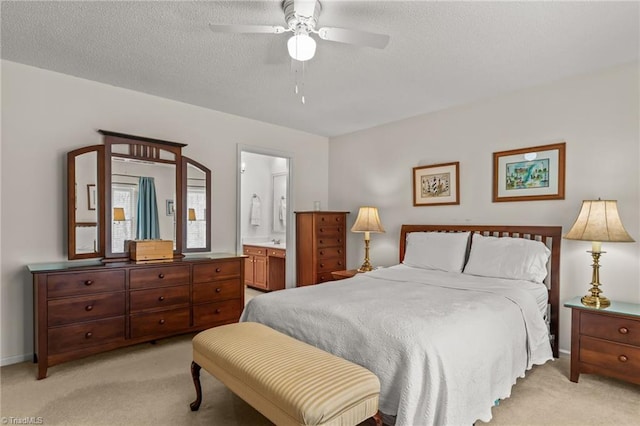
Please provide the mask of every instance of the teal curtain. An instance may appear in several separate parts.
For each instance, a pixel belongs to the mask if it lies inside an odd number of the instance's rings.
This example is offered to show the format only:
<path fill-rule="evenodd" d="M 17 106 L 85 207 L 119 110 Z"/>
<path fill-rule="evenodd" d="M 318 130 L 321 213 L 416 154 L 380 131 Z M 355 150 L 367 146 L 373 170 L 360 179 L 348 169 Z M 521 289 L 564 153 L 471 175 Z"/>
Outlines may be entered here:
<path fill-rule="evenodd" d="M 136 239 L 160 239 L 159 221 L 156 194 L 154 178 L 150 177 L 140 177 L 137 210 L 137 220 Z"/>

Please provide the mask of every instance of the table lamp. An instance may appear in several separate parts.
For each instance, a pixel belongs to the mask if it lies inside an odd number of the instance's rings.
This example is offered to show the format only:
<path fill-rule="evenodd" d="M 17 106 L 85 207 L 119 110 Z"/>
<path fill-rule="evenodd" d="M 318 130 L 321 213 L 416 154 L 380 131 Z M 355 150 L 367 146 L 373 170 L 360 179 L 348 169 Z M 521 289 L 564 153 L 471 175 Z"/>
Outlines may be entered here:
<path fill-rule="evenodd" d="M 371 271 L 373 268 L 369 260 L 369 252 L 370 234 L 371 232 L 378 233 L 384 233 L 385 231 L 382 226 L 379 218 L 378 211 L 376 207 L 365 206 L 360 208 L 356 220 L 351 230 L 353 232 L 364 232 L 365 248 L 365 257 L 364 262 L 358 271 L 361 272 Z"/>
<path fill-rule="evenodd" d="M 587 200 L 583 201 L 581 210 L 575 222 L 570 230 L 564 237 L 566 239 L 592 241 L 592 250 L 587 252 L 592 254 L 593 262 L 592 279 L 590 293 L 581 298 L 582 304 L 590 307 L 603 308 L 610 306 L 610 301 L 601 294 L 599 278 L 599 260 L 601 253 L 606 253 L 601 250 L 601 242 L 630 242 L 634 241 L 625 229 L 618 214 L 617 201 L 613 200 Z"/>

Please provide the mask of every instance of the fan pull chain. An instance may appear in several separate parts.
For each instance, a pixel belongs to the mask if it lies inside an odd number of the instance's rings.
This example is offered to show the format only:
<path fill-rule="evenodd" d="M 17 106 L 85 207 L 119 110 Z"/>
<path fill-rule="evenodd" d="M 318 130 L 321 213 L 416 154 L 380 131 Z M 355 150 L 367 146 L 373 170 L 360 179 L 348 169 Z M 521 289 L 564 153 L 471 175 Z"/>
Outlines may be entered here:
<path fill-rule="evenodd" d="M 306 103 L 304 92 L 304 82 L 305 66 L 304 62 L 300 62 L 300 65 L 296 63 L 299 62 L 292 59 L 291 62 L 291 66 L 293 70 L 294 76 L 294 94 L 300 96 L 300 100 L 303 105 Z M 302 70 L 300 73 L 299 68 L 301 66 Z"/>

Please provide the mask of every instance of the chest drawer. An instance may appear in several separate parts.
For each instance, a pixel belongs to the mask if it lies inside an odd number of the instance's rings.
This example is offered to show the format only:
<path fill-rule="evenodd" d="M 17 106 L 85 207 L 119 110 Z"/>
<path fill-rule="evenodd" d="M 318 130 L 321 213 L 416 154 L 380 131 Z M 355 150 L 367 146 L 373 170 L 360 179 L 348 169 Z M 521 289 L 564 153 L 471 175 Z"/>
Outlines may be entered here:
<path fill-rule="evenodd" d="M 316 281 L 317 283 L 321 283 L 331 281 L 335 280 L 334 279 L 330 271 L 326 272 L 322 272 L 317 274 L 316 277 Z"/>
<path fill-rule="evenodd" d="M 182 286 L 157 288 L 153 289 L 130 291 L 130 310 L 133 312 L 149 309 L 168 308 L 176 305 L 189 304 L 189 285 Z"/>
<path fill-rule="evenodd" d="M 581 334 L 613 341 L 640 346 L 640 320 L 621 317 L 617 317 L 600 314 L 595 314 L 584 312 L 581 314 L 580 327 Z"/>
<path fill-rule="evenodd" d="M 193 303 L 195 304 L 241 298 L 242 286 L 238 279 L 232 279 L 230 280 L 226 280 L 208 283 L 198 283 L 193 285 Z"/>
<path fill-rule="evenodd" d="M 125 292 L 118 292 L 120 293 L 98 294 L 88 296 L 51 300 L 48 301 L 48 326 L 55 326 L 79 322 L 124 315 L 125 311 Z"/>
<path fill-rule="evenodd" d="M 138 269 L 134 269 L 130 271 L 130 288 L 134 289 L 154 287 L 159 287 L 185 284 L 189 283 L 189 265 L 177 265 L 175 266 L 169 266 Z"/>
<path fill-rule="evenodd" d="M 640 380 L 640 348 L 611 342 L 593 338 L 586 336 L 582 336 L 580 343 L 580 361 L 586 363 L 598 366 L 615 371 L 636 380 Z"/>
<path fill-rule="evenodd" d="M 345 215 L 342 213 L 330 213 L 318 213 L 316 216 L 316 223 L 317 227 L 329 225 L 342 225 L 344 228 L 345 222 Z"/>
<path fill-rule="evenodd" d="M 316 256 L 320 259 L 334 258 L 336 257 L 341 258 L 343 257 L 345 252 L 343 248 L 341 247 L 328 247 L 326 248 L 322 248 L 318 249 L 318 256 Z"/>
<path fill-rule="evenodd" d="M 135 315 L 131 316 L 131 338 L 137 338 L 147 336 L 162 335 L 166 335 L 189 328 L 190 318 L 189 307 L 185 308 L 170 310 L 147 314 Z"/>
<path fill-rule="evenodd" d="M 243 307 L 239 299 L 235 299 L 222 302 L 203 304 L 193 306 L 194 326 L 199 327 L 203 326 L 214 325 L 225 322 L 238 322 Z"/>
<path fill-rule="evenodd" d="M 123 291 L 125 284 L 125 273 L 122 269 L 115 271 L 105 271 L 85 272 L 58 274 L 50 274 L 47 278 L 47 293 L 49 298 L 53 298 L 80 295 L 110 291 Z"/>
<path fill-rule="evenodd" d="M 72 351 L 83 348 L 102 344 L 125 340 L 125 319 L 122 317 L 86 322 L 79 324 L 61 327 L 52 328 L 48 330 L 49 348 L 50 353 L 54 354 Z"/>
<path fill-rule="evenodd" d="M 341 258 L 329 258 L 327 259 L 319 259 L 317 266 L 317 272 L 329 272 L 339 270 L 345 270 L 345 261 Z"/>
<path fill-rule="evenodd" d="M 214 262 L 215 263 L 197 264 L 193 266 L 193 282 L 196 283 L 213 281 L 218 280 L 223 280 L 240 276 L 241 268 L 245 258 L 239 259 Z"/>
<path fill-rule="evenodd" d="M 319 237 L 317 241 L 317 246 L 320 250 L 322 248 L 333 247 L 344 247 L 344 238 L 342 237 Z"/>

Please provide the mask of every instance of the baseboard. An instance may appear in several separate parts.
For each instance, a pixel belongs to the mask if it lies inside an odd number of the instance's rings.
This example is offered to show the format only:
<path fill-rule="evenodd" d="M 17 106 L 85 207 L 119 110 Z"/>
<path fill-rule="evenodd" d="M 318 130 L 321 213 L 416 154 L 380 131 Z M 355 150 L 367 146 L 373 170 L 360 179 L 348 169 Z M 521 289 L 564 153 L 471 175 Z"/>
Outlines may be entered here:
<path fill-rule="evenodd" d="M 23 354 L 25 355 L 20 355 L 8 357 L 0 359 L 0 366 L 5 366 L 19 363 L 28 361 L 32 361 L 33 357 L 33 354 Z"/>
<path fill-rule="evenodd" d="M 559 355 L 561 356 L 565 356 L 569 357 L 571 353 L 570 352 L 569 350 L 559 349 Z"/>

